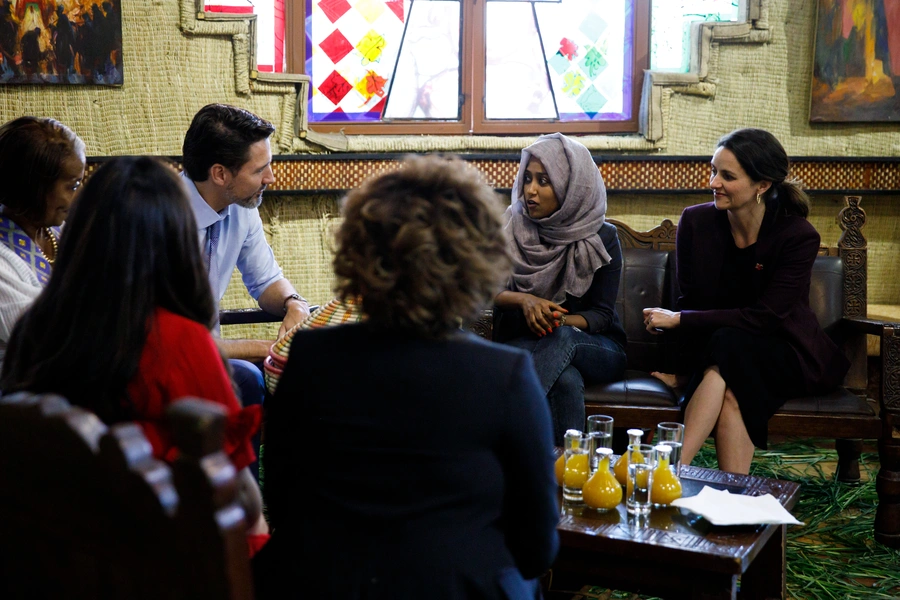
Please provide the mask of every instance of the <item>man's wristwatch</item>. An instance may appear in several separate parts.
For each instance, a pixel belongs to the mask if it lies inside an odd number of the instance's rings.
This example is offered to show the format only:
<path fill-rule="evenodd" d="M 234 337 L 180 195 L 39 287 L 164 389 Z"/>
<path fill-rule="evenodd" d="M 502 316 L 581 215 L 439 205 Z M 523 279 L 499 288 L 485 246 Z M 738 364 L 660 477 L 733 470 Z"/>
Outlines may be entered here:
<path fill-rule="evenodd" d="M 285 298 L 283 305 L 283 310 L 286 315 L 287 311 L 287 302 L 293 299 L 303 302 L 307 302 L 305 298 L 296 293 L 293 293 Z"/>

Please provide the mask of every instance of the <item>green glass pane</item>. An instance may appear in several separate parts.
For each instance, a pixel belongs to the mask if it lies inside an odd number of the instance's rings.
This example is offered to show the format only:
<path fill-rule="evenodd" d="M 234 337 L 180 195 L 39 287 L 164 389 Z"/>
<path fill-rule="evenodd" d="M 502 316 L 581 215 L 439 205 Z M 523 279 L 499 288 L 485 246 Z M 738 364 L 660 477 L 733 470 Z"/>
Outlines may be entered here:
<path fill-rule="evenodd" d="M 697 0 L 691 1 L 653 0 L 652 6 L 651 31 L 651 69 L 661 71 L 688 72 L 690 67 L 690 35 L 691 23 L 701 21 L 738 21 L 738 0 Z"/>
<path fill-rule="evenodd" d="M 567 121 L 594 120 L 623 120 L 631 117 L 631 73 L 633 57 L 633 34 L 634 2 L 630 0 L 562 0 L 558 4 L 534 3 L 534 7 L 543 48 L 545 63 L 560 120 Z"/>

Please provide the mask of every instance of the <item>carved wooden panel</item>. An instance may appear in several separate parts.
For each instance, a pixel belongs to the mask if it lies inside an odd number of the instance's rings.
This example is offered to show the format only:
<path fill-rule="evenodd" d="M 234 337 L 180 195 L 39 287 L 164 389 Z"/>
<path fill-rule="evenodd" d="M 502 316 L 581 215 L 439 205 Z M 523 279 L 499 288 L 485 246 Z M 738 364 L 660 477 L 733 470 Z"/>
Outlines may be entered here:
<path fill-rule="evenodd" d="M 882 359 L 882 402 L 884 408 L 892 410 L 900 410 L 900 326 L 885 326 L 882 338 L 882 345 L 881 349 Z"/>
<path fill-rule="evenodd" d="M 492 340 L 493 316 L 493 310 L 489 309 L 485 309 L 479 319 L 467 326 L 467 328 L 474 333 L 487 340 Z"/>
<path fill-rule="evenodd" d="M 843 263 L 844 273 L 844 306 L 843 315 L 848 318 L 865 317 L 867 313 L 867 242 L 861 231 L 866 221 L 866 213 L 860 208 L 861 196 L 847 196 L 845 199 L 846 207 L 839 212 L 838 223 L 843 232 L 838 242 L 838 246 Z"/>
<path fill-rule="evenodd" d="M 677 226 L 670 220 L 666 219 L 659 225 L 648 231 L 640 232 L 621 222 L 613 219 L 606 220 L 617 227 L 621 248 L 643 248 L 656 250 L 671 251 L 675 250 L 675 246 Z"/>

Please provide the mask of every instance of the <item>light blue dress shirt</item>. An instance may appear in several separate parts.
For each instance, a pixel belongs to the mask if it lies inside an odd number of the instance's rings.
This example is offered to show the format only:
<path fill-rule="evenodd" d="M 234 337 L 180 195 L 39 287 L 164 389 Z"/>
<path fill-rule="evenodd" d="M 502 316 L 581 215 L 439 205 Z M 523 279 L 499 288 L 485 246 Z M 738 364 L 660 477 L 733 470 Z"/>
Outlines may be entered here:
<path fill-rule="evenodd" d="M 217 262 L 218 277 L 210 279 L 213 296 L 218 305 L 224 295 L 235 267 L 239 269 L 243 282 L 251 296 L 256 300 L 273 283 L 284 278 L 283 274 L 265 237 L 258 209 L 248 209 L 232 204 L 218 213 L 211 208 L 202 197 L 191 179 L 183 172 L 182 177 L 189 193 L 191 206 L 197 221 L 201 254 L 205 265 L 209 247 L 207 228 L 217 221 L 221 221 L 219 239 L 214 258 Z"/>

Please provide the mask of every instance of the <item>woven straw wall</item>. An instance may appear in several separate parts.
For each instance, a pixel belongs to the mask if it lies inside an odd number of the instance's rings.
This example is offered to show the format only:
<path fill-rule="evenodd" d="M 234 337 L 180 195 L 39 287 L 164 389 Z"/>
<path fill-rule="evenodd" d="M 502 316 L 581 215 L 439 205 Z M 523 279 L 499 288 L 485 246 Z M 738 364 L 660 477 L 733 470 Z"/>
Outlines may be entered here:
<path fill-rule="evenodd" d="M 666 153 L 678 155 L 709 154 L 717 138 L 732 129 L 749 126 L 763 127 L 777 136 L 791 156 L 900 156 L 900 135 L 896 124 L 809 124 L 809 106 L 817 1 L 770 0 L 765 3 L 768 7 L 771 42 L 767 44 L 720 44 L 712 56 L 718 67 L 715 98 L 704 98 L 683 94 L 672 94 L 669 107 Z"/>
<path fill-rule="evenodd" d="M 311 196 L 266 197 L 261 209 L 267 234 L 286 276 L 311 303 L 323 304 L 332 298 L 331 243 L 334 228 L 339 221 L 338 196 Z M 866 196 L 861 204 L 867 214 L 867 223 L 863 231 L 869 243 L 869 304 L 900 304 L 900 281 L 893 273 L 894 258 L 900 254 L 900 207 L 895 198 L 887 196 Z M 659 195 L 618 194 L 610 196 L 608 216 L 624 222 L 639 230 L 648 230 L 667 218 L 677 223 L 683 209 L 687 206 L 709 200 L 708 195 Z M 813 199 L 810 220 L 821 235 L 823 244 L 835 246 L 842 232 L 837 224 L 837 214 L 844 205 L 842 196 L 816 195 Z M 222 332 L 227 337 L 253 337 L 274 338 L 278 325 L 254 325 L 250 326 L 229 326 Z M 223 307 L 252 307 L 253 303 L 236 273 L 223 302 Z"/>
<path fill-rule="evenodd" d="M 282 131 L 293 132 L 292 116 L 295 92 L 293 84 L 266 85 L 266 93 L 237 94 L 236 89 L 236 63 L 233 52 L 234 36 L 228 32 L 247 27 L 244 21 L 221 24 L 204 22 L 205 30 L 222 33 L 215 35 L 194 35 L 182 33 L 179 25 L 182 11 L 186 11 L 186 22 L 192 22 L 194 4 L 192 0 L 137 0 L 122 2 L 124 83 L 122 87 L 28 85 L 0 86 L 0 122 L 26 114 L 53 117 L 72 127 L 85 142 L 88 156 L 141 154 L 180 155 L 183 137 L 196 110 L 209 103 L 225 102 L 246 108 L 273 122 Z M 281 145 L 287 150 L 292 140 L 288 136 Z M 248 87 L 247 71 L 244 67 L 243 87 Z"/>

